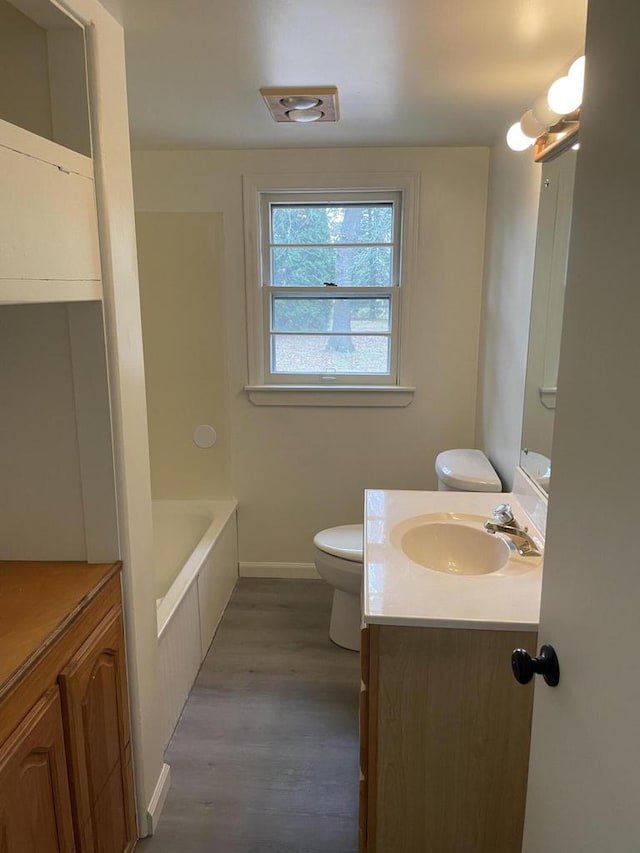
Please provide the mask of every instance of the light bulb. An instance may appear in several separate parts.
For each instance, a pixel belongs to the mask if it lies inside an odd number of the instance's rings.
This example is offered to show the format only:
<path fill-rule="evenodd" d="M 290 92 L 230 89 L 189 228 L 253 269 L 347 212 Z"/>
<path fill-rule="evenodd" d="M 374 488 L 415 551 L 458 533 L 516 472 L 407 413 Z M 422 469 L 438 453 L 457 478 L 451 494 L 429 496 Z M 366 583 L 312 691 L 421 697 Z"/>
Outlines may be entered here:
<path fill-rule="evenodd" d="M 522 117 L 520 121 L 520 127 L 525 136 L 534 140 L 546 131 L 547 127 L 539 122 L 535 117 L 532 110 L 528 110 Z"/>
<path fill-rule="evenodd" d="M 585 65 L 585 56 L 583 55 L 576 59 L 569 68 L 568 75 L 571 79 L 579 80 L 582 85 L 584 81 Z"/>
<path fill-rule="evenodd" d="M 560 78 L 553 83 L 549 89 L 547 97 L 550 108 L 562 115 L 566 115 L 572 112 L 578 108 L 582 101 L 582 83 L 578 79 L 566 76 Z"/>
<path fill-rule="evenodd" d="M 308 108 L 306 109 L 294 109 L 287 112 L 286 114 L 289 119 L 295 122 L 304 123 L 316 121 L 320 119 L 324 114 L 323 112 L 317 109 Z"/>
<path fill-rule="evenodd" d="M 307 110 L 316 107 L 321 103 L 319 99 L 308 95 L 297 95 L 295 96 L 288 96 L 281 99 L 280 102 L 283 106 L 289 109 Z"/>
<path fill-rule="evenodd" d="M 546 94 L 543 94 L 536 99 L 533 105 L 532 112 L 536 120 L 547 128 L 557 123 L 561 116 L 550 108 L 548 103 Z"/>
<path fill-rule="evenodd" d="M 506 136 L 507 145 L 514 151 L 523 151 L 531 145 L 533 144 L 533 140 L 525 135 L 521 129 L 520 122 L 515 122 L 509 129 Z"/>

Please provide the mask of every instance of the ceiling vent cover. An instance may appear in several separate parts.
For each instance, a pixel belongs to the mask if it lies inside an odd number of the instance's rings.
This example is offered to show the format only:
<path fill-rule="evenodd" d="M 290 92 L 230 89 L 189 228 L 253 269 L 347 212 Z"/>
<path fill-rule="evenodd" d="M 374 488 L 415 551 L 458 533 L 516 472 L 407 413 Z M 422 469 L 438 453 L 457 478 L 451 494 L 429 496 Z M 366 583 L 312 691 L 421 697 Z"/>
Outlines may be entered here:
<path fill-rule="evenodd" d="M 317 122 L 336 122 L 339 118 L 338 95 L 337 86 L 321 86 L 315 87 L 260 88 L 260 92 L 267 106 L 276 122 L 300 123 Z"/>

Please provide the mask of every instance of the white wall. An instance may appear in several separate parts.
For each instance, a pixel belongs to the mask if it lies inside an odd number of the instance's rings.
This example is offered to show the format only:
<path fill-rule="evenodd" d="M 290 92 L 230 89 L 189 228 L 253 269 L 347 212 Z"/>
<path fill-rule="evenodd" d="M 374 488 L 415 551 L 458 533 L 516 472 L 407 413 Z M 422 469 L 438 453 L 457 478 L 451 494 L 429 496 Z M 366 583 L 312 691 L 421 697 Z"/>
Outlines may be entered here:
<path fill-rule="evenodd" d="M 519 463 L 529 327 L 541 167 L 533 162 L 532 151 L 512 152 L 501 139 L 491 150 L 482 322 L 478 382 L 477 445 L 485 451 L 507 488 L 511 487 L 515 468 Z"/>
<path fill-rule="evenodd" d="M 44 30 L 6 0 L 0 0 L 0 118 L 47 138 L 52 137 L 52 122 L 48 67 L 47 36 Z"/>
<path fill-rule="evenodd" d="M 162 152 L 133 152 L 134 182 L 137 211 L 221 212 L 225 221 L 224 292 L 229 345 L 229 412 L 231 420 L 232 479 L 234 495 L 239 501 L 240 563 L 283 563 L 312 562 L 312 534 L 324 526 L 361 520 L 364 487 L 435 488 L 436 482 L 433 466 L 436 454 L 445 447 L 474 445 L 477 363 L 484 238 L 488 149 L 371 149 Z M 242 200 L 241 176 L 246 173 L 303 172 L 334 172 L 417 171 L 421 178 L 420 238 L 412 300 L 404 381 L 417 387 L 413 403 L 405 409 L 293 408 L 256 407 L 249 402 L 243 389 L 247 381 Z"/>
<path fill-rule="evenodd" d="M 3 305 L 0 309 L 0 399 L 3 403 L 0 424 L 0 469 L 3 478 L 0 493 L 0 560 L 77 560 L 95 562 L 111 561 L 119 558 L 112 444 L 104 344 L 103 320 L 100 302 L 66 304 Z"/>
<path fill-rule="evenodd" d="M 155 499 L 221 498 L 231 494 L 226 361 L 226 338 L 222 302 L 223 272 L 222 268 L 223 236 L 221 214 L 184 213 L 139 213 L 136 218 L 150 444 L 152 492 Z M 191 437 L 195 426 L 206 423 L 216 428 L 217 440 L 212 448 L 199 448 Z"/>
<path fill-rule="evenodd" d="M 87 559 L 83 518 L 83 503 L 70 342 L 66 305 L 23 305 L 0 307 L 0 399 L 2 403 L 2 417 L 0 423 L 0 469 L 2 473 L 2 487 L 0 491 L 0 559 L 43 560 L 52 559 L 83 560 Z"/>
<path fill-rule="evenodd" d="M 85 76 L 84 33 L 54 6 L 31 0 L 15 0 L 16 5 L 24 7 L 24 13 L 6 0 L 0 0 L 0 118 L 60 144 L 90 156 L 90 136 L 88 118 L 87 89 Z M 33 21 L 28 14 L 37 15 Z"/>

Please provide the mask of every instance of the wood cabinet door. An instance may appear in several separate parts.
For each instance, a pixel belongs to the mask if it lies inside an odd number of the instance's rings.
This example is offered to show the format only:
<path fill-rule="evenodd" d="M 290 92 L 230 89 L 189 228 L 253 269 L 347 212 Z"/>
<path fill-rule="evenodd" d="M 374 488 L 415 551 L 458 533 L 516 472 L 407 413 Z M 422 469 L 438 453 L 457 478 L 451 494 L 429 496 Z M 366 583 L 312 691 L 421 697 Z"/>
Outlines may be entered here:
<path fill-rule="evenodd" d="M 128 703 L 122 610 L 119 604 L 109 612 L 72 659 L 60 676 L 74 818 L 74 825 L 79 853 L 123 853 L 134 849 L 137 838 L 135 822 Z"/>
<path fill-rule="evenodd" d="M 372 639 L 375 645 L 375 629 L 372 635 L 370 628 L 366 627 L 361 630 L 361 649 L 360 653 L 361 675 L 359 707 L 359 730 L 360 764 L 358 841 L 358 853 L 368 853 L 370 838 L 370 823 L 375 817 L 375 809 L 371 807 L 371 795 L 375 788 L 375 752 L 375 721 L 372 729 L 370 716 L 375 715 L 377 696 L 371 692 L 372 686 L 372 675 L 370 665 L 370 652 Z"/>
<path fill-rule="evenodd" d="M 75 850 L 64 744 L 64 738 L 58 687 L 52 687 L 40 699 L 13 733 L 0 748 L 0 853 L 71 853 Z"/>

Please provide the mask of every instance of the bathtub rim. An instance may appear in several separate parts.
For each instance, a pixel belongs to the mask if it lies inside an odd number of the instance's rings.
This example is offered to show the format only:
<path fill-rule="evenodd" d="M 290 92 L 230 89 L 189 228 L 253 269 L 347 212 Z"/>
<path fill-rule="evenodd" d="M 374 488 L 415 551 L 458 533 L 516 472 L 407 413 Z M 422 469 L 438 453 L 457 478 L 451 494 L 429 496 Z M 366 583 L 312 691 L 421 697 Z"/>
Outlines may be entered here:
<path fill-rule="evenodd" d="M 213 519 L 185 562 L 163 598 L 157 604 L 157 636 L 159 641 L 184 597 L 196 580 L 205 561 L 211 552 L 218 538 L 236 511 L 238 503 L 236 499 L 219 499 L 203 500 L 158 499 L 151 502 L 154 506 L 183 511 L 187 507 L 196 512 L 213 514 Z"/>

